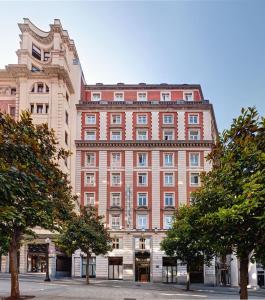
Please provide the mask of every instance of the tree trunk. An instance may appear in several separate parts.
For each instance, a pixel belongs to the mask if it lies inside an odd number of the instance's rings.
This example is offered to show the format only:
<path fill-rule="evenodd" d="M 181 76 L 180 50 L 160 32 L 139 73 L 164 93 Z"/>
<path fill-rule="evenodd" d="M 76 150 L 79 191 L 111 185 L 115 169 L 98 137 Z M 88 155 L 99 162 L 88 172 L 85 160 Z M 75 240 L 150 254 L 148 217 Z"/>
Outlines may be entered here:
<path fill-rule="evenodd" d="M 248 271 L 249 255 L 247 254 L 245 254 L 240 257 L 240 299 L 248 299 L 248 292 L 247 288 L 248 282 Z"/>
<path fill-rule="evenodd" d="M 189 291 L 190 289 L 190 267 L 188 262 L 187 264 L 187 271 L 186 286 L 186 290 Z"/>
<path fill-rule="evenodd" d="M 19 298 L 20 296 L 19 286 L 18 271 L 18 254 L 19 244 L 15 238 L 13 238 L 9 250 L 10 267 L 11 279 L 11 297 L 15 298 Z"/>
<path fill-rule="evenodd" d="M 86 268 L 86 284 L 89 284 L 89 265 L 90 253 L 87 253 L 87 258 L 86 256 L 87 261 Z"/>

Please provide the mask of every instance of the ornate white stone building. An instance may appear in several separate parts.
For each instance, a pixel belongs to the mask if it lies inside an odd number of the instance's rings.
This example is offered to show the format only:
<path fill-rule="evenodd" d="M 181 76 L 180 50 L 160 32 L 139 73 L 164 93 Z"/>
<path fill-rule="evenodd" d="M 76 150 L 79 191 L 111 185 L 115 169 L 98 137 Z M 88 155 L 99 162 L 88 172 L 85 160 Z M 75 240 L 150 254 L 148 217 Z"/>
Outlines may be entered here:
<path fill-rule="evenodd" d="M 170 225 L 172 216 L 179 205 L 189 203 L 190 193 L 200 186 L 199 174 L 212 168 L 204 157 L 210 152 L 217 133 L 217 128 L 212 104 L 204 98 L 200 85 L 154 84 L 143 83 L 132 85 L 120 83 L 113 85 L 96 84 L 86 85 L 82 72 L 74 42 L 70 39 L 67 31 L 63 29 L 59 20 L 54 20 L 49 32 L 44 32 L 31 23 L 28 19 L 24 19 L 24 23 L 18 25 L 21 31 L 18 54 L 18 64 L 6 66 L 5 70 L 0 70 L 0 109 L 8 112 L 17 119 L 22 110 L 29 109 L 35 123 L 47 122 L 50 128 L 54 129 L 60 145 L 73 153 L 69 159 L 60 163 L 62 170 L 69 174 L 74 193 L 79 195 L 80 205 L 93 204 L 104 217 L 113 239 L 114 250 L 106 256 L 92 257 L 90 264 L 90 275 L 100 278 L 142 281 L 185 282 L 186 266 L 167 256 L 160 250 L 160 243 Z M 238 285 L 238 267 L 236 257 L 231 258 L 224 262 L 214 261 L 212 267 L 202 266 L 192 274 L 192 281 L 208 284 L 219 284 L 223 282 L 233 285 Z M 52 234 L 37 227 L 38 239 L 22 246 L 20 253 L 20 272 L 44 272 L 46 267 L 45 254 L 46 237 L 52 238 Z M 71 271 L 71 276 L 84 276 L 86 261 L 78 250 L 70 259 L 56 249 L 52 241 L 49 247 L 50 274 L 54 276 L 65 275 Z M 250 283 L 254 287 L 257 283 L 255 263 L 250 268 Z M 8 272 L 9 267 L 8 257 L 1 257 L 1 272 Z"/>

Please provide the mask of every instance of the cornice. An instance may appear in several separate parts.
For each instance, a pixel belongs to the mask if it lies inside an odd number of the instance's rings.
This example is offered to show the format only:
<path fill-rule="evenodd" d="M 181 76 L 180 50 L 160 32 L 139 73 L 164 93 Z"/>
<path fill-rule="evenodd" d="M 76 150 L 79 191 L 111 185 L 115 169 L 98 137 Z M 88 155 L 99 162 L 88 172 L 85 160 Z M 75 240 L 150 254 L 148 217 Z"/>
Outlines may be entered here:
<path fill-rule="evenodd" d="M 211 148 L 214 144 L 213 140 L 197 141 L 142 141 L 124 141 L 126 142 L 121 141 L 117 142 L 118 141 L 90 141 L 76 140 L 75 143 L 77 148 L 119 148 L 129 148 L 133 147 L 138 148 L 151 148 L 155 147 L 166 148 L 196 148 L 200 147 Z"/>

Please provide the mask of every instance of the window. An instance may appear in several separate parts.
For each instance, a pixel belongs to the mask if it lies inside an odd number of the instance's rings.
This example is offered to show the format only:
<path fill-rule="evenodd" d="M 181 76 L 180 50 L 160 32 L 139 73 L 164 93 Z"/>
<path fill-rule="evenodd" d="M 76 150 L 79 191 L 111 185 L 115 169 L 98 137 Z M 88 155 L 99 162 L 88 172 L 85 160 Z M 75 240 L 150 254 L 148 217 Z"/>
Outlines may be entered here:
<path fill-rule="evenodd" d="M 200 139 L 199 132 L 198 130 L 189 130 L 189 140 L 199 140 Z"/>
<path fill-rule="evenodd" d="M 136 237 L 135 240 L 135 249 L 145 250 L 146 248 L 146 250 L 150 249 L 151 243 L 149 242 L 151 242 L 150 238 L 142 238 Z"/>
<path fill-rule="evenodd" d="M 142 92 L 139 92 L 138 95 L 138 101 L 147 101 L 147 94 Z"/>
<path fill-rule="evenodd" d="M 170 101 L 171 100 L 170 97 L 170 93 L 168 92 L 162 92 L 161 95 L 161 101 Z"/>
<path fill-rule="evenodd" d="M 11 95 L 16 95 L 16 88 L 11 88 Z"/>
<path fill-rule="evenodd" d="M 37 86 L 37 92 L 40 93 L 44 92 L 44 84 L 42 83 L 38 83 Z"/>
<path fill-rule="evenodd" d="M 173 166 L 173 154 L 171 153 L 165 153 L 164 156 L 164 166 Z"/>
<path fill-rule="evenodd" d="M 10 106 L 9 109 L 9 113 L 13 118 L 15 115 L 15 107 L 14 106 Z"/>
<path fill-rule="evenodd" d="M 120 185 L 121 183 L 121 177 L 120 173 L 113 173 L 112 176 L 112 185 L 115 186 Z"/>
<path fill-rule="evenodd" d="M 34 113 L 34 104 L 31 104 L 30 107 L 30 112 L 33 113 Z"/>
<path fill-rule="evenodd" d="M 196 186 L 200 185 L 199 184 L 199 173 L 191 173 L 190 176 L 190 184 Z"/>
<path fill-rule="evenodd" d="M 172 227 L 173 215 L 166 215 L 164 218 L 164 229 L 170 229 Z"/>
<path fill-rule="evenodd" d="M 119 193 L 112 193 L 111 196 L 111 206 L 120 207 L 121 203 L 121 194 Z"/>
<path fill-rule="evenodd" d="M 197 114 L 189 114 L 189 124 L 199 124 L 199 118 Z"/>
<path fill-rule="evenodd" d="M 137 130 L 137 140 L 147 140 L 147 130 Z"/>
<path fill-rule="evenodd" d="M 36 45 L 32 44 L 32 56 L 39 60 L 41 60 L 41 52 L 40 47 L 39 49 Z"/>
<path fill-rule="evenodd" d="M 69 133 L 65 132 L 65 144 L 68 145 L 68 134 Z"/>
<path fill-rule="evenodd" d="M 147 174 L 145 173 L 139 173 L 138 176 L 138 185 L 141 186 L 146 186 L 147 184 Z"/>
<path fill-rule="evenodd" d="M 164 140 L 173 140 L 174 138 L 174 134 L 173 130 L 166 130 L 163 132 L 164 136 Z"/>
<path fill-rule="evenodd" d="M 50 57 L 50 52 L 44 52 L 44 61 L 48 61 Z"/>
<path fill-rule="evenodd" d="M 137 200 L 138 206 L 147 206 L 147 194 L 145 193 L 140 193 L 138 194 L 138 198 Z"/>
<path fill-rule="evenodd" d="M 85 140 L 96 140 L 96 131 L 94 130 L 88 130 L 87 132 L 86 130 Z"/>
<path fill-rule="evenodd" d="M 120 228 L 120 216 L 121 215 L 115 214 L 111 216 L 111 228 Z"/>
<path fill-rule="evenodd" d="M 86 164 L 89 166 L 95 166 L 95 153 L 87 153 L 86 156 Z"/>
<path fill-rule="evenodd" d="M 115 99 L 113 100 L 118 101 L 123 101 L 124 100 L 123 93 L 115 93 Z"/>
<path fill-rule="evenodd" d="M 199 166 L 199 153 L 190 153 L 190 166 L 195 167 L 195 166 Z"/>
<path fill-rule="evenodd" d="M 163 115 L 163 124 L 173 124 L 173 115 L 171 115 L 165 114 L 167 115 Z"/>
<path fill-rule="evenodd" d="M 40 68 L 39 68 L 34 65 L 32 65 L 31 71 L 34 72 L 40 72 Z"/>
<path fill-rule="evenodd" d="M 90 186 L 94 186 L 95 184 L 95 174 L 93 173 L 86 173 L 85 180 L 85 184 Z"/>
<path fill-rule="evenodd" d="M 193 93 L 191 92 L 184 92 L 184 100 L 187 101 L 193 101 Z"/>
<path fill-rule="evenodd" d="M 101 99 L 101 94 L 99 93 L 92 93 L 92 101 L 100 101 Z"/>
<path fill-rule="evenodd" d="M 120 240 L 122 239 L 118 238 L 112 238 L 112 248 L 115 249 L 120 249 L 121 248 L 120 245 L 121 247 L 120 243 L 121 245 Z"/>
<path fill-rule="evenodd" d="M 113 115 L 112 114 L 111 123 L 114 124 L 121 124 L 121 115 L 115 115 L 117 114 Z"/>
<path fill-rule="evenodd" d="M 164 206 L 166 207 L 170 207 L 174 206 L 174 194 L 172 193 L 165 193 L 164 196 Z"/>
<path fill-rule="evenodd" d="M 143 167 L 143 166 L 147 166 L 147 153 L 138 153 L 138 166 Z"/>
<path fill-rule="evenodd" d="M 147 229 L 147 215 L 138 215 L 137 222 L 138 220 L 137 225 L 138 229 Z"/>
<path fill-rule="evenodd" d="M 138 115 L 137 118 L 137 124 L 147 124 L 147 116 L 145 115 Z"/>
<path fill-rule="evenodd" d="M 69 119 L 69 116 L 67 111 L 65 111 L 65 122 L 68 126 Z"/>
<path fill-rule="evenodd" d="M 121 140 L 121 131 L 111 131 L 111 140 Z"/>
<path fill-rule="evenodd" d="M 164 185 L 167 186 L 173 186 L 173 173 L 165 173 L 164 176 Z"/>
<path fill-rule="evenodd" d="M 43 112 L 43 104 L 37 104 L 37 114 L 42 114 Z"/>
<path fill-rule="evenodd" d="M 121 165 L 121 153 L 112 153 L 111 156 L 111 165 L 116 167 L 120 167 Z"/>
<path fill-rule="evenodd" d="M 84 205 L 87 206 L 94 206 L 95 204 L 95 194 L 93 193 L 85 193 L 84 201 Z"/>
<path fill-rule="evenodd" d="M 45 106 L 45 113 L 48 114 L 49 109 L 49 105 L 47 103 Z"/>
<path fill-rule="evenodd" d="M 91 125 L 97 124 L 96 123 L 96 116 L 93 114 L 88 114 L 90 115 L 86 115 L 86 124 Z"/>

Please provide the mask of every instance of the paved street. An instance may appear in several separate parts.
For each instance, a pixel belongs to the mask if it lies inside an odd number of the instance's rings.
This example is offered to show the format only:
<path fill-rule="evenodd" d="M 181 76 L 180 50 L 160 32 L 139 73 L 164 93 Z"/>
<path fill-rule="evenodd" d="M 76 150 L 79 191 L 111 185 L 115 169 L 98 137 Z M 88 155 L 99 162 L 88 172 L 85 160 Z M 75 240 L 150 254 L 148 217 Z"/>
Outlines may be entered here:
<path fill-rule="evenodd" d="M 24 275 L 20 279 L 21 294 L 35 296 L 34 299 L 47 300 L 45 299 L 59 300 L 68 299 L 79 300 L 88 299 L 95 300 L 99 299 L 114 300 L 140 300 L 159 299 L 163 300 L 182 299 L 239 299 L 238 290 L 230 288 L 213 288 L 200 285 L 192 285 L 192 291 L 188 292 L 184 291 L 184 287 L 180 286 L 163 284 L 157 284 L 149 283 L 143 284 L 121 281 L 92 280 L 90 285 L 86 286 L 83 279 L 67 279 L 55 280 L 49 283 L 43 282 L 43 275 L 36 276 Z M 0 297 L 4 297 L 9 295 L 10 283 L 10 277 L 5 274 L 0 274 Z M 250 291 L 250 299 L 265 299 L 265 290 L 260 290 L 258 291 Z"/>

